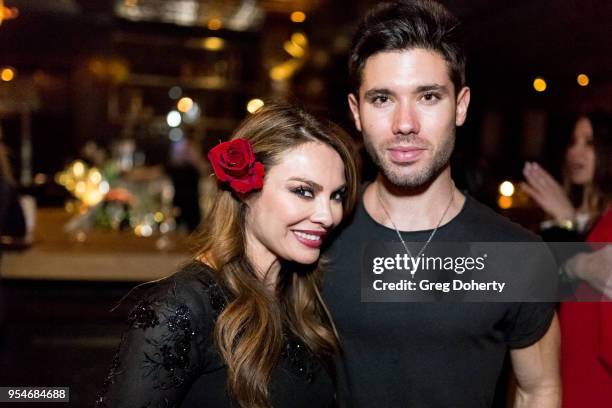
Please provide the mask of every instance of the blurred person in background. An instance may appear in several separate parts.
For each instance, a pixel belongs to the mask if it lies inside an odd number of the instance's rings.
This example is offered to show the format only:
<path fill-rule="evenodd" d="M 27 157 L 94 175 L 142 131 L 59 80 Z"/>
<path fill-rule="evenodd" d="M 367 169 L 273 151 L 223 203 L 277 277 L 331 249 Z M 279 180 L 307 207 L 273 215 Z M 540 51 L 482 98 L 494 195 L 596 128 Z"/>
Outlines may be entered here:
<path fill-rule="evenodd" d="M 0 278 L 2 270 L 2 253 L 7 246 L 9 248 L 14 245 L 16 240 L 23 239 L 26 235 L 26 224 L 23 210 L 19 201 L 16 183 L 12 174 L 11 164 L 9 158 L 9 153 L 6 147 L 2 142 L 2 132 L 0 127 Z M 4 302 L 2 294 L 2 287 L 0 284 L 0 328 L 4 319 Z"/>
<path fill-rule="evenodd" d="M 171 277 L 140 286 L 135 293 L 140 299 L 128 318 L 130 327 L 124 335 L 101 394 L 97 400 L 97 407 L 254 407 L 301 408 L 331 407 L 334 403 L 335 391 L 331 366 L 338 349 L 337 335 L 319 291 L 324 266 L 319 263 L 320 250 L 330 232 L 352 208 L 356 195 L 358 178 L 352 141 L 346 133 L 334 124 L 320 121 L 301 110 L 287 105 L 268 104 L 243 121 L 229 141 L 216 146 L 208 155 L 218 182 L 216 198 L 204 225 L 198 252 L 192 262 Z"/>
<path fill-rule="evenodd" d="M 27 232 L 24 213 L 20 202 L 16 183 L 13 175 L 8 151 L 2 140 L 0 130 L 0 257 L 2 248 L 18 245 L 25 237 Z"/>
<path fill-rule="evenodd" d="M 172 144 L 170 155 L 170 161 L 166 167 L 166 171 L 171 179 L 174 187 L 173 206 L 179 210 L 176 220 L 178 227 L 186 228 L 189 232 L 193 232 L 199 225 L 201 221 L 200 194 L 200 175 L 207 176 L 204 172 L 210 168 L 202 156 L 199 146 L 191 139 L 186 138 Z"/>
<path fill-rule="evenodd" d="M 589 232 L 608 209 L 612 192 L 612 142 L 608 127 L 609 115 L 598 113 L 579 117 L 575 124 L 571 139 L 565 154 L 562 184 L 556 181 L 549 173 L 536 163 L 526 163 L 523 172 L 527 182 L 521 185 L 531 197 L 552 219 L 542 224 L 543 236 L 550 241 L 562 238 L 564 230 L 573 232 L 567 237 L 573 240 L 584 240 Z"/>
<path fill-rule="evenodd" d="M 527 163 L 523 171 L 526 178 L 523 188 L 552 219 L 543 235 L 548 240 L 578 241 L 584 239 L 591 243 L 612 242 L 612 115 L 602 113 L 580 116 L 575 124 L 571 140 L 566 151 L 562 185 L 540 166 L 534 163 Z M 601 302 L 564 302 L 560 307 L 562 380 L 563 384 L 563 408 L 592 407 L 612 407 L 612 304 L 603 302 L 612 300 L 612 246 L 607 246 L 590 254 L 578 254 L 567 261 L 564 271 L 570 279 L 581 279 L 585 281 L 577 285 L 576 294 L 577 299 L 601 299 Z"/>

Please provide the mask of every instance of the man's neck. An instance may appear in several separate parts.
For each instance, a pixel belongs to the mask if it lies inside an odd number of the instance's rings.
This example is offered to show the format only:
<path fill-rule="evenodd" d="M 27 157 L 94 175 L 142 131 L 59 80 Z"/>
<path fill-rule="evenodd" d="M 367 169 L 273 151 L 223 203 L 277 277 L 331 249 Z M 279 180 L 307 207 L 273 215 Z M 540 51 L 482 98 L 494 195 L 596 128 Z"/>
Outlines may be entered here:
<path fill-rule="evenodd" d="M 377 222 L 389 228 L 396 228 L 402 231 L 409 231 L 430 230 L 447 223 L 455 217 L 462 209 L 466 198 L 460 191 L 456 189 L 450 175 L 450 168 L 446 167 L 432 182 L 418 188 L 405 188 L 396 186 L 391 183 L 380 173 L 375 181 L 366 188 L 363 199 L 364 206 L 369 215 Z"/>

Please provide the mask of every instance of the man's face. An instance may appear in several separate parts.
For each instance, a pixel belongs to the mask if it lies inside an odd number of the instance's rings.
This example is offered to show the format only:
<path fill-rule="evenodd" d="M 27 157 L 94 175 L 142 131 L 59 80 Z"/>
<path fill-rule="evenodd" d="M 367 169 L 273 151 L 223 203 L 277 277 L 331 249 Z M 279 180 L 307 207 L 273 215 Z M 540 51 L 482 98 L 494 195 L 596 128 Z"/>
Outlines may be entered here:
<path fill-rule="evenodd" d="M 450 78 L 448 64 L 438 52 L 417 48 L 403 51 L 380 52 L 368 58 L 363 69 L 359 95 L 349 94 L 349 103 L 357 129 L 362 132 L 366 149 L 374 161 L 388 179 L 397 186 L 413 188 L 421 186 L 435 178 L 448 162 L 454 147 L 455 127 L 462 125 L 465 120 L 470 97 L 469 88 L 463 87 L 456 97 L 453 84 Z"/>

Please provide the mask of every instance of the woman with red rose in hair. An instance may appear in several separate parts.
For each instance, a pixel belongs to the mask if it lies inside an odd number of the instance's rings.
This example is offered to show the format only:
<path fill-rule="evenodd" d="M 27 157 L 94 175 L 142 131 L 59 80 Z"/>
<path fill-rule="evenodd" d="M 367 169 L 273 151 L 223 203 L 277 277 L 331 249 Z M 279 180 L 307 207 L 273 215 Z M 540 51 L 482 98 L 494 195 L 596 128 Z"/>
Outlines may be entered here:
<path fill-rule="evenodd" d="M 128 316 L 130 326 L 123 337 L 102 392 L 96 402 L 99 407 L 327 407 L 334 405 L 332 361 L 338 350 L 337 335 L 319 291 L 324 265 L 318 257 L 332 230 L 352 208 L 355 200 L 358 176 L 351 139 L 336 125 L 318 120 L 298 108 L 270 103 L 243 121 L 229 141 L 214 147 L 208 155 L 218 183 L 215 202 L 203 225 L 199 249 L 193 261 L 171 277 L 139 287 L 136 292 L 138 301 Z"/>

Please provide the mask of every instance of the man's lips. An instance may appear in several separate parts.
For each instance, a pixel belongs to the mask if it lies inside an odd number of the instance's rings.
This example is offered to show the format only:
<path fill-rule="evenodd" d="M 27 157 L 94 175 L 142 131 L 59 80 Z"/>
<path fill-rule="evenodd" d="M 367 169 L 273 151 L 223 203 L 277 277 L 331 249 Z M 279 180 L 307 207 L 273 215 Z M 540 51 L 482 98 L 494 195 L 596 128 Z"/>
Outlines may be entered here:
<path fill-rule="evenodd" d="M 395 147 L 387 149 L 392 161 L 396 163 L 408 163 L 413 162 L 418 160 L 422 154 L 426 149 L 418 147 Z"/>
<path fill-rule="evenodd" d="M 308 230 L 292 230 L 297 240 L 304 245 L 310 248 L 319 248 L 322 244 L 324 238 L 328 231 Z"/>

